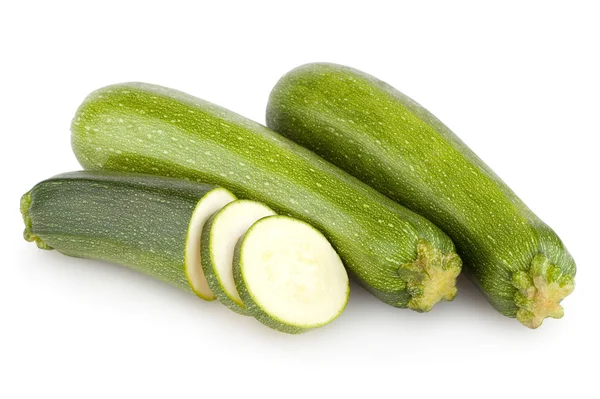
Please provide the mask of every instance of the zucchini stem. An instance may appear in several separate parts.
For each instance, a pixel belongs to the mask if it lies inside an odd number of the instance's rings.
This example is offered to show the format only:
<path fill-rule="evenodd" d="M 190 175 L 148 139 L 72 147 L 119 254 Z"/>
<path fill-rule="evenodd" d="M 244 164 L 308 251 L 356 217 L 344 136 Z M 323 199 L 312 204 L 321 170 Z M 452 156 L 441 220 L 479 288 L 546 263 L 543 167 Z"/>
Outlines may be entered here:
<path fill-rule="evenodd" d="M 456 280 L 461 270 L 462 262 L 459 256 L 453 252 L 445 254 L 440 250 L 426 240 L 420 239 L 417 245 L 417 257 L 415 261 L 401 265 L 398 271 L 401 277 L 407 283 L 407 290 L 410 296 L 408 304 L 408 308 L 421 312 L 428 312 L 435 304 L 443 299 L 451 302 L 455 298 L 457 291 L 456 284 Z"/>
<path fill-rule="evenodd" d="M 515 302 L 519 308 L 516 315 L 517 320 L 527 327 L 534 329 L 540 326 L 545 318 L 550 317 L 558 319 L 563 318 L 564 310 L 559 303 L 574 290 L 574 276 L 564 275 L 559 267 L 553 265 L 545 255 L 538 253 L 533 259 L 528 271 L 519 271 L 513 274 L 512 283 L 518 290 L 515 296 Z"/>
<path fill-rule="evenodd" d="M 29 210 L 31 203 L 31 190 L 21 197 L 20 204 L 20 210 L 24 221 L 25 227 L 23 234 L 24 239 L 29 242 L 35 242 L 38 247 L 42 249 L 48 250 L 52 250 L 53 248 L 47 244 L 39 237 L 33 233 L 32 228 L 32 222 L 31 218 L 29 214 Z"/>

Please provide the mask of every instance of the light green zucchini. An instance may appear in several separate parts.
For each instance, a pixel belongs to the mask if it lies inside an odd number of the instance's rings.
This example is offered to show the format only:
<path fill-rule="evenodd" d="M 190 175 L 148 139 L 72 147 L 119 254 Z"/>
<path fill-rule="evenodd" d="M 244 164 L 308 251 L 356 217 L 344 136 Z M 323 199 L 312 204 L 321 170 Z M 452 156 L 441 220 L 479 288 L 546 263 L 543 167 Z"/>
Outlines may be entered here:
<path fill-rule="evenodd" d="M 147 175 L 105 172 L 79 171 L 59 175 L 39 183 L 21 198 L 21 210 L 25 224 L 24 238 L 28 241 L 35 241 L 40 248 L 56 250 L 66 255 L 83 258 L 110 261 L 150 275 L 185 291 L 194 292 L 204 300 L 215 300 L 204 276 L 200 262 L 200 236 L 203 224 L 210 216 L 235 198 L 228 190 L 215 186 Z"/>
<path fill-rule="evenodd" d="M 290 333 L 300 333 L 329 323 L 339 316 L 346 306 L 349 296 L 349 282 L 347 273 L 341 260 L 331 245 L 321 233 L 309 224 L 286 216 L 276 215 L 263 218 L 252 225 L 236 245 L 233 266 L 233 275 L 237 289 L 248 312 L 263 324 L 280 331 Z"/>
<path fill-rule="evenodd" d="M 576 265 L 557 235 L 532 212 L 495 173 L 443 124 L 420 105 L 385 83 L 357 70 L 335 64 L 309 64 L 291 71 L 278 82 L 271 94 L 267 111 L 267 123 L 269 127 L 311 150 L 395 200 L 426 217 L 442 228 L 454 241 L 470 275 L 497 310 L 531 328 L 537 328 L 546 317 L 561 318 L 564 312 L 559 302 L 573 290 Z"/>
<path fill-rule="evenodd" d="M 451 300 L 456 294 L 455 280 L 461 266 L 460 258 L 455 254 L 453 242 L 431 222 L 398 204 L 304 148 L 260 125 L 223 108 L 175 90 L 142 83 L 126 83 L 103 88 L 88 96 L 78 110 L 72 122 L 72 147 L 83 168 L 157 174 L 216 184 L 227 188 L 239 197 L 263 202 L 279 214 L 287 214 L 309 223 L 324 233 L 343 260 L 350 273 L 365 287 L 383 301 L 394 306 L 427 311 L 441 299 Z"/>
<path fill-rule="evenodd" d="M 233 277 L 233 259 L 235 247 L 239 240 L 255 222 L 264 217 L 271 216 L 275 214 L 270 208 L 261 203 L 248 200 L 237 200 L 228 204 L 207 220 L 202 231 L 201 242 L 201 258 L 203 270 L 210 288 L 219 301 L 231 309 L 241 314 L 247 314 L 245 307 L 237 291 Z"/>

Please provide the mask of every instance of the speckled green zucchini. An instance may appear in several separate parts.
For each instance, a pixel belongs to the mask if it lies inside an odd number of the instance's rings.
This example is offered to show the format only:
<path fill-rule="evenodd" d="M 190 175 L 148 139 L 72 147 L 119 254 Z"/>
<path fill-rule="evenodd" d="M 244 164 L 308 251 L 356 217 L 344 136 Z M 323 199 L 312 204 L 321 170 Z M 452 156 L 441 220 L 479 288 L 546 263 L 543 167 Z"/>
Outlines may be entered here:
<path fill-rule="evenodd" d="M 203 224 L 208 217 L 235 198 L 228 190 L 219 187 L 148 175 L 102 172 L 78 171 L 59 175 L 39 183 L 21 198 L 21 210 L 25 224 L 24 238 L 28 241 L 35 241 L 40 248 L 53 249 L 70 256 L 114 262 L 155 277 L 185 291 L 194 292 L 204 300 L 215 299 L 206 282 L 200 263 L 200 236 Z"/>
<path fill-rule="evenodd" d="M 249 314 L 268 327 L 287 333 L 300 333 L 329 323 L 339 316 L 346 306 L 349 296 L 349 282 L 347 273 L 341 260 L 331 245 L 321 233 L 309 224 L 287 216 L 276 215 L 262 218 L 252 225 L 236 245 L 233 261 L 233 275 L 237 290 Z"/>
<path fill-rule="evenodd" d="M 279 214 L 288 214 L 309 223 L 324 233 L 341 257 L 349 271 L 360 283 L 384 302 L 399 307 L 409 307 L 418 311 L 427 311 L 441 299 L 451 300 L 456 293 L 455 282 L 461 263 L 448 236 L 426 219 L 403 207 L 304 148 L 260 125 L 223 108 L 175 90 L 142 83 L 126 83 L 103 88 L 88 96 L 78 110 L 72 122 L 72 143 L 75 154 L 84 168 L 151 173 L 211 183 L 226 187 L 239 197 L 263 202 Z"/>
<path fill-rule="evenodd" d="M 201 238 L 201 258 L 203 270 L 210 288 L 219 301 L 237 313 L 248 315 L 245 307 L 237 291 L 233 277 L 233 258 L 236 245 L 238 241 L 256 221 L 264 217 L 275 215 L 275 212 L 265 205 L 256 201 L 244 200 L 237 200 L 228 204 L 208 219 L 203 228 Z"/>
<path fill-rule="evenodd" d="M 385 83 L 357 70 L 333 64 L 309 64 L 291 71 L 278 82 L 271 94 L 267 112 L 267 123 L 269 127 L 311 150 L 395 200 L 426 217 L 442 228 L 454 241 L 469 273 L 496 309 L 506 316 L 515 317 L 523 324 L 532 328 L 538 327 L 546 317 L 561 318 L 564 312 L 559 302 L 573 290 L 576 268 L 573 260 L 556 234 L 535 215 L 466 145 L 435 117 L 417 103 Z"/>

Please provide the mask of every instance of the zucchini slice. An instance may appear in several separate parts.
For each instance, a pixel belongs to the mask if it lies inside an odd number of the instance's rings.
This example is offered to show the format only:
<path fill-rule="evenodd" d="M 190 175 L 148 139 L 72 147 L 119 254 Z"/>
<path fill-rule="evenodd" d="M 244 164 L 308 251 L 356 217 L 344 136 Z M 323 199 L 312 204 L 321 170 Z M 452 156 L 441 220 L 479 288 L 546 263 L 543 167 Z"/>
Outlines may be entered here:
<path fill-rule="evenodd" d="M 175 177 L 219 185 L 232 191 L 238 197 L 263 202 L 279 214 L 289 215 L 309 223 L 323 233 L 336 249 L 352 276 L 379 299 L 394 306 L 426 311 L 442 299 L 451 300 L 456 293 L 455 280 L 461 268 L 461 261 L 450 238 L 430 221 L 393 201 L 310 151 L 263 126 L 221 107 L 179 91 L 144 83 L 125 83 L 102 88 L 89 95 L 80 106 L 72 122 L 72 144 L 75 155 L 85 169 L 136 172 Z"/>
<path fill-rule="evenodd" d="M 365 73 L 341 65 L 317 63 L 301 66 L 281 78 L 271 93 L 267 113 L 267 126 L 309 149 L 403 205 L 433 221 L 451 237 L 465 263 L 465 269 L 497 310 L 531 328 L 537 328 L 546 317 L 560 318 L 564 314 L 559 302 L 573 291 L 576 271 L 575 262 L 555 232 L 538 218 L 496 174 L 446 126 L 419 104 L 387 84 Z"/>
<path fill-rule="evenodd" d="M 83 258 L 111 261 L 150 275 L 186 291 L 193 292 L 206 301 L 215 299 L 205 279 L 200 260 L 200 240 L 202 227 L 209 217 L 228 203 L 237 199 L 228 190 L 212 185 L 194 183 L 176 179 L 137 174 L 106 172 L 81 171 L 62 174 L 39 183 L 21 198 L 21 210 L 25 224 L 24 238 L 28 241 L 35 241 L 39 248 L 54 249 L 66 255 Z"/>
<path fill-rule="evenodd" d="M 253 224 L 236 246 L 233 269 L 235 285 L 249 313 L 262 323 L 274 329 L 289 333 L 298 333 L 330 323 L 341 314 L 347 303 L 349 296 L 349 282 L 347 273 L 338 255 L 326 238 L 317 230 L 309 224 L 287 216 L 277 215 L 263 218 Z"/>
<path fill-rule="evenodd" d="M 256 221 L 264 217 L 275 215 L 274 211 L 262 203 L 248 200 L 237 200 L 228 204 L 209 219 L 203 228 L 201 240 L 202 246 L 201 255 L 202 265 L 209 287 L 219 301 L 231 309 L 241 314 L 247 314 L 245 307 L 237 291 L 233 277 L 233 258 L 236 245 L 238 241 Z"/>

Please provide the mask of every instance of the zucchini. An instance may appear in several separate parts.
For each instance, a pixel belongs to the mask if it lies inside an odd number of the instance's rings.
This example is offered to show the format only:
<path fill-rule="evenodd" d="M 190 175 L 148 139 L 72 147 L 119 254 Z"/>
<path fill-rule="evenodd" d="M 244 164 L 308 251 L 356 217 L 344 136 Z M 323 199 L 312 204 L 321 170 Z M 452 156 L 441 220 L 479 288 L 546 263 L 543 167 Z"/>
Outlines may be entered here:
<path fill-rule="evenodd" d="M 208 217 L 235 198 L 228 190 L 215 186 L 147 175 L 86 171 L 80 171 L 57 175 L 36 185 L 21 198 L 21 210 L 25 224 L 24 238 L 28 241 L 35 241 L 39 248 L 54 249 L 66 255 L 83 258 L 110 261 L 150 275 L 185 291 L 194 292 L 201 298 L 207 300 L 215 299 L 204 276 L 200 262 L 200 236 L 203 224 Z"/>
<path fill-rule="evenodd" d="M 282 215 L 264 217 L 253 224 L 236 246 L 233 267 L 234 280 L 238 291 L 249 313 L 266 326 L 286 333 L 298 333 L 327 324 L 339 316 L 345 307 L 349 297 L 349 279 L 341 259 L 326 238 L 317 230 L 307 223 Z"/>
<path fill-rule="evenodd" d="M 78 109 L 72 123 L 72 144 L 75 155 L 84 168 L 156 174 L 215 184 L 227 188 L 239 197 L 263 202 L 279 214 L 289 215 L 309 223 L 324 233 L 343 260 L 351 275 L 381 300 L 394 306 L 426 311 L 441 299 L 451 300 L 456 294 L 455 281 L 461 267 L 461 262 L 449 237 L 428 220 L 403 207 L 309 151 L 263 126 L 218 106 L 178 91 L 144 83 L 126 83 L 106 87 L 90 94 Z"/>
<path fill-rule="evenodd" d="M 219 301 L 231 309 L 241 314 L 247 314 L 243 303 L 237 291 L 233 277 L 233 259 L 235 247 L 238 241 L 256 221 L 264 217 L 276 214 L 271 209 L 262 203 L 246 200 L 237 200 L 228 204 L 208 219 L 202 231 L 201 242 L 201 258 L 203 270 L 207 279 L 208 285 Z"/>
<path fill-rule="evenodd" d="M 414 101 L 385 83 L 357 70 L 334 64 L 308 64 L 291 71 L 280 80 L 271 93 L 267 111 L 267 123 L 269 127 L 311 150 L 395 200 L 437 224 L 453 239 L 465 264 L 465 269 L 497 310 L 531 328 L 537 328 L 546 317 L 560 318 L 564 314 L 559 302 L 573 290 L 576 267 L 572 258 L 557 235 L 532 212 L 495 173 L 478 158 L 466 145 L 435 117 Z"/>

